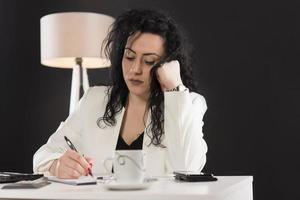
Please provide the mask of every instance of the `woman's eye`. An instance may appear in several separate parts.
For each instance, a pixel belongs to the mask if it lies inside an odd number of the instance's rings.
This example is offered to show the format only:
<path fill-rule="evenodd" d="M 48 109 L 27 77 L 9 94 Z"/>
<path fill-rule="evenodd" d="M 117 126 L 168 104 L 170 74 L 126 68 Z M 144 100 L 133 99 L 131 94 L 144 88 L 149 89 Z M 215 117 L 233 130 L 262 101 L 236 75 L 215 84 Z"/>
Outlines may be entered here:
<path fill-rule="evenodd" d="M 134 60 L 134 57 L 126 57 L 126 59 L 132 61 L 130 60 Z"/>
<path fill-rule="evenodd" d="M 155 63 L 155 61 L 146 61 L 144 62 L 148 65 L 154 65 Z"/>

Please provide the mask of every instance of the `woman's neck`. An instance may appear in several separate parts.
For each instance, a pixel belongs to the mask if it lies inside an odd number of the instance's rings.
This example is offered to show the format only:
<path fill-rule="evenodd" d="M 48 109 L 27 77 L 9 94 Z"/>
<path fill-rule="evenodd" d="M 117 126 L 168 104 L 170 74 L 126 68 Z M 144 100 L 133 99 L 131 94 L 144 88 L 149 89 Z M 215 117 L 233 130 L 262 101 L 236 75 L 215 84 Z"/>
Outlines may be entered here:
<path fill-rule="evenodd" d="M 128 100 L 126 108 L 126 112 L 130 112 L 134 111 L 135 115 L 143 115 L 143 119 L 145 125 L 146 124 L 148 112 L 147 101 L 149 100 L 146 98 L 142 97 L 129 93 Z"/>
<path fill-rule="evenodd" d="M 147 97 L 143 97 L 135 95 L 131 93 L 129 93 L 128 98 L 128 106 L 133 106 L 137 108 L 143 108 L 145 109 L 147 105 L 148 98 Z"/>

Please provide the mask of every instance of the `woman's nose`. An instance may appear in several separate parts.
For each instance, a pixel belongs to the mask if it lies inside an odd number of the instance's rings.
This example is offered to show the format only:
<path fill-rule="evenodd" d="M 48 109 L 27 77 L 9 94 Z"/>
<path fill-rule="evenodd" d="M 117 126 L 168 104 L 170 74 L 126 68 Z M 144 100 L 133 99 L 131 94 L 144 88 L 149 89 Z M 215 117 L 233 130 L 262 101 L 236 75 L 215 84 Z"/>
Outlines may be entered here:
<path fill-rule="evenodd" d="M 138 74 L 142 73 L 142 67 L 140 62 L 138 61 L 134 61 L 132 64 L 131 68 L 130 69 L 131 72 L 134 73 Z"/>

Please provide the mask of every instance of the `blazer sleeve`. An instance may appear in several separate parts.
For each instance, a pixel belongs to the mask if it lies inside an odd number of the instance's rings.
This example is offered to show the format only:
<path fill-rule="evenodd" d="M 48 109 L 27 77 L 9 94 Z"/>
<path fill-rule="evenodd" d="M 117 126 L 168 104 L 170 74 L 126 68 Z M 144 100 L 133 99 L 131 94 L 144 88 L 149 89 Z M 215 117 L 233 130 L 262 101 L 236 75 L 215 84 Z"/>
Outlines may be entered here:
<path fill-rule="evenodd" d="M 203 96 L 199 95 L 199 94 L 187 91 L 181 92 L 165 92 L 164 96 L 165 98 L 165 117 L 164 121 L 165 131 L 165 142 L 167 147 L 166 160 L 167 171 L 170 172 L 177 170 L 192 171 L 201 171 L 206 163 L 206 159 L 207 145 L 203 138 L 202 128 L 203 126 L 203 117 L 207 109 L 206 102 Z"/>
<path fill-rule="evenodd" d="M 64 122 L 62 122 L 54 134 L 51 135 L 48 140 L 47 143 L 40 147 L 36 152 L 33 157 L 33 169 L 34 173 L 41 173 L 45 174 L 49 173 L 49 170 L 54 160 L 62 156 L 69 147 L 67 145 L 63 137 L 66 136 L 73 142 L 76 147 L 80 145 L 80 140 L 83 127 L 82 118 L 81 120 L 83 110 L 89 95 L 90 88 L 84 95 L 78 103 L 75 108 L 75 109 L 68 117 Z"/>

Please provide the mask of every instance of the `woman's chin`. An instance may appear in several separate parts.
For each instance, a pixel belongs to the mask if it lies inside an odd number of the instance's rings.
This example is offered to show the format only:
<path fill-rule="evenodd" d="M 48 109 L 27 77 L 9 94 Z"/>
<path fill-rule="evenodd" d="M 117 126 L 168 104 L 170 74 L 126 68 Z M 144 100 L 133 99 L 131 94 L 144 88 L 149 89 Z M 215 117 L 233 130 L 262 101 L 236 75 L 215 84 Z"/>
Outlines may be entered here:
<path fill-rule="evenodd" d="M 136 96 L 146 97 L 148 93 L 144 88 L 130 87 L 129 90 L 130 93 Z"/>

